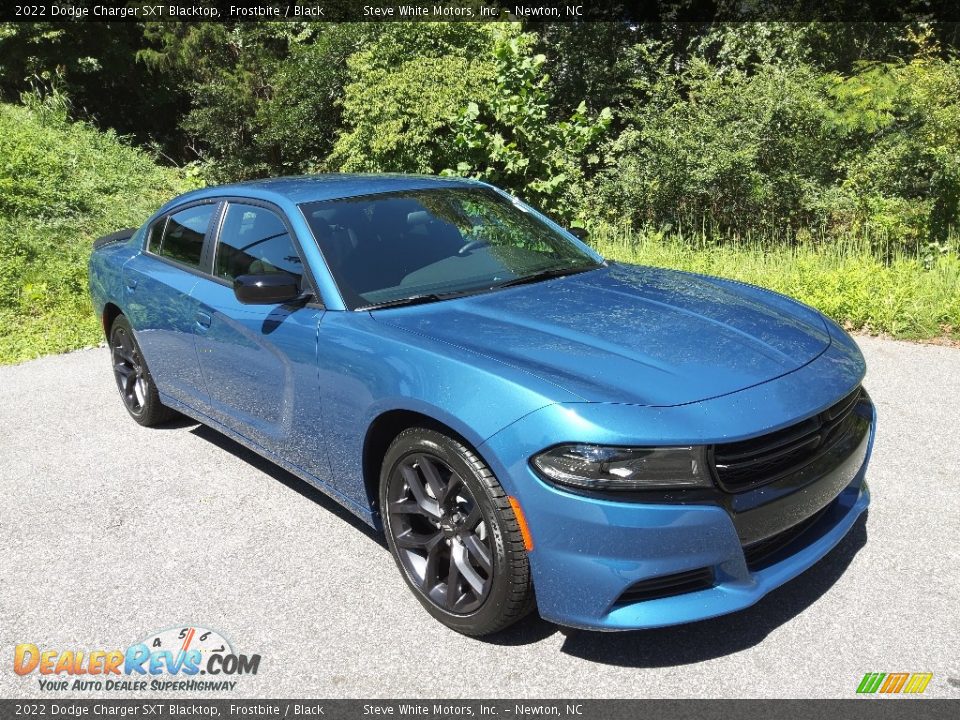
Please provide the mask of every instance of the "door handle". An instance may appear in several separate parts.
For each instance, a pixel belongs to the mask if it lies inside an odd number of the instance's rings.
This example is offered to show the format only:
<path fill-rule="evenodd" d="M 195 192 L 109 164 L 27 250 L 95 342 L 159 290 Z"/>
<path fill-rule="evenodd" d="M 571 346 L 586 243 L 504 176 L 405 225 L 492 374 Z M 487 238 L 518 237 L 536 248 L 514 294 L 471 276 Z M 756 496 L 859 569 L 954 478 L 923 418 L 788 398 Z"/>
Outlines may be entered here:
<path fill-rule="evenodd" d="M 204 312 L 198 311 L 195 316 L 196 323 L 204 328 L 209 328 L 211 324 L 212 320 L 211 316 Z"/>

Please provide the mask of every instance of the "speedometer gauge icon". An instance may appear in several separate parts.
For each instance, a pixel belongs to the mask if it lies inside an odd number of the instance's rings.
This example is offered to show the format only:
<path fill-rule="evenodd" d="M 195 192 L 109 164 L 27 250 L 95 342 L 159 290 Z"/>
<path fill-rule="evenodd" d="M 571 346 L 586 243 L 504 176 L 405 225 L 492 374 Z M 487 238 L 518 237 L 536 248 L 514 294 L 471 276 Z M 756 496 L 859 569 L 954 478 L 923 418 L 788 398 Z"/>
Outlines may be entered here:
<path fill-rule="evenodd" d="M 221 634 L 217 631 L 200 626 L 189 626 L 185 625 L 166 629 L 153 634 L 142 641 L 152 652 L 169 651 L 175 656 L 182 652 L 197 651 L 201 653 L 202 662 L 197 664 L 202 667 L 206 665 L 206 660 L 213 654 L 233 654 L 232 644 Z"/>

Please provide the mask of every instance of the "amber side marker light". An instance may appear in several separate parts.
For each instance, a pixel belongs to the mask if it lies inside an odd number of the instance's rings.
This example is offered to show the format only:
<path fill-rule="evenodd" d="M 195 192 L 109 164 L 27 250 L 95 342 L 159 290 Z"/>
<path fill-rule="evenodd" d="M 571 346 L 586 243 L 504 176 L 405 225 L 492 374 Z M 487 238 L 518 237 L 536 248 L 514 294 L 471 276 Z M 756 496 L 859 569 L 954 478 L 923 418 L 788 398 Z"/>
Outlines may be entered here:
<path fill-rule="evenodd" d="M 533 540 L 525 517 L 519 502 L 512 496 L 508 496 L 509 502 L 517 520 L 519 526 L 525 549 L 528 552 L 532 551 L 534 547 Z"/>

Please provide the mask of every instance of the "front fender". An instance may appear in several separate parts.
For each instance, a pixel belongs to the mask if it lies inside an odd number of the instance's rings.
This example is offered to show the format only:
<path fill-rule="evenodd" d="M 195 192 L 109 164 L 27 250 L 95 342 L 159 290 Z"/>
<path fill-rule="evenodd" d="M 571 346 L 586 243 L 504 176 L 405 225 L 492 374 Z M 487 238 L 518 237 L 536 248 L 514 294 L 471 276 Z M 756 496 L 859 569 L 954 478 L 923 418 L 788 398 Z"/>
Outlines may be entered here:
<path fill-rule="evenodd" d="M 319 329 L 318 374 L 319 398 L 322 402 L 324 434 L 327 440 L 333 473 L 340 491 L 362 505 L 369 504 L 363 480 L 363 449 L 367 433 L 374 420 L 387 411 L 402 410 L 419 413 L 450 427 L 477 449 L 487 439 L 524 416 L 555 402 L 576 399 L 572 394 L 522 371 L 512 369 L 464 349 L 438 343 L 375 320 L 369 313 L 343 311 L 327 313 Z"/>

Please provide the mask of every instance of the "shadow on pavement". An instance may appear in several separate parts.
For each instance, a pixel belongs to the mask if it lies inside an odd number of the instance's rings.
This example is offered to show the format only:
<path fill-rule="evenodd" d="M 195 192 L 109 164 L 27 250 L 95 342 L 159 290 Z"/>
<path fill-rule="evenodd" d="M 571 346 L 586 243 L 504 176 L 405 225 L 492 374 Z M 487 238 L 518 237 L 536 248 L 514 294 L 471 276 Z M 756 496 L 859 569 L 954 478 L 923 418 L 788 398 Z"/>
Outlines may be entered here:
<path fill-rule="evenodd" d="M 529 616 L 503 631 L 474 639 L 487 644 L 506 646 L 517 646 L 537 643 L 563 630 L 559 626 L 542 619 L 534 610 Z"/>
<path fill-rule="evenodd" d="M 179 430 L 199 425 L 197 421 L 182 414 L 178 414 L 172 418 L 152 427 L 151 431 Z"/>
<path fill-rule="evenodd" d="M 182 427 L 194 425 L 190 432 L 223 450 L 237 457 L 338 517 L 373 540 L 382 547 L 387 548 L 383 535 L 365 523 L 344 507 L 310 484 L 216 430 L 189 420 Z"/>
<path fill-rule="evenodd" d="M 844 573 L 867 539 L 866 524 L 868 513 L 864 513 L 840 543 L 818 563 L 796 578 L 770 593 L 754 606 L 725 616 L 690 624 L 660 629 L 619 633 L 604 633 L 570 630 L 561 649 L 563 653 L 600 663 L 629 667 L 665 667 L 695 663 L 739 652 L 759 644 L 772 631 L 800 614 L 827 592 Z"/>
<path fill-rule="evenodd" d="M 844 573 L 867 539 L 865 512 L 838 545 L 818 563 L 796 578 L 772 592 L 755 605 L 747 609 L 714 619 L 673 627 L 650 630 L 608 633 L 563 629 L 533 614 L 510 628 L 477 640 L 494 645 L 515 646 L 537 643 L 559 632 L 566 636 L 560 652 L 599 663 L 630 667 L 663 667 L 689 664 L 733 654 L 757 645 L 772 631 L 800 614 L 828 591 Z M 185 418 L 172 421 L 164 426 L 172 429 L 192 426 L 191 433 L 234 455 L 335 515 L 386 549 L 382 534 L 367 525 L 349 511 L 308 483 L 217 431 Z"/>
<path fill-rule="evenodd" d="M 180 429 L 189 427 L 192 434 L 237 457 L 333 514 L 364 534 L 386 550 L 387 546 L 382 534 L 367 525 L 349 511 L 308 483 L 218 431 L 183 416 L 164 424 L 163 428 Z M 505 631 L 480 639 L 485 642 L 507 646 L 524 645 L 538 642 L 558 632 L 560 628 L 532 613 L 529 617 Z"/>

